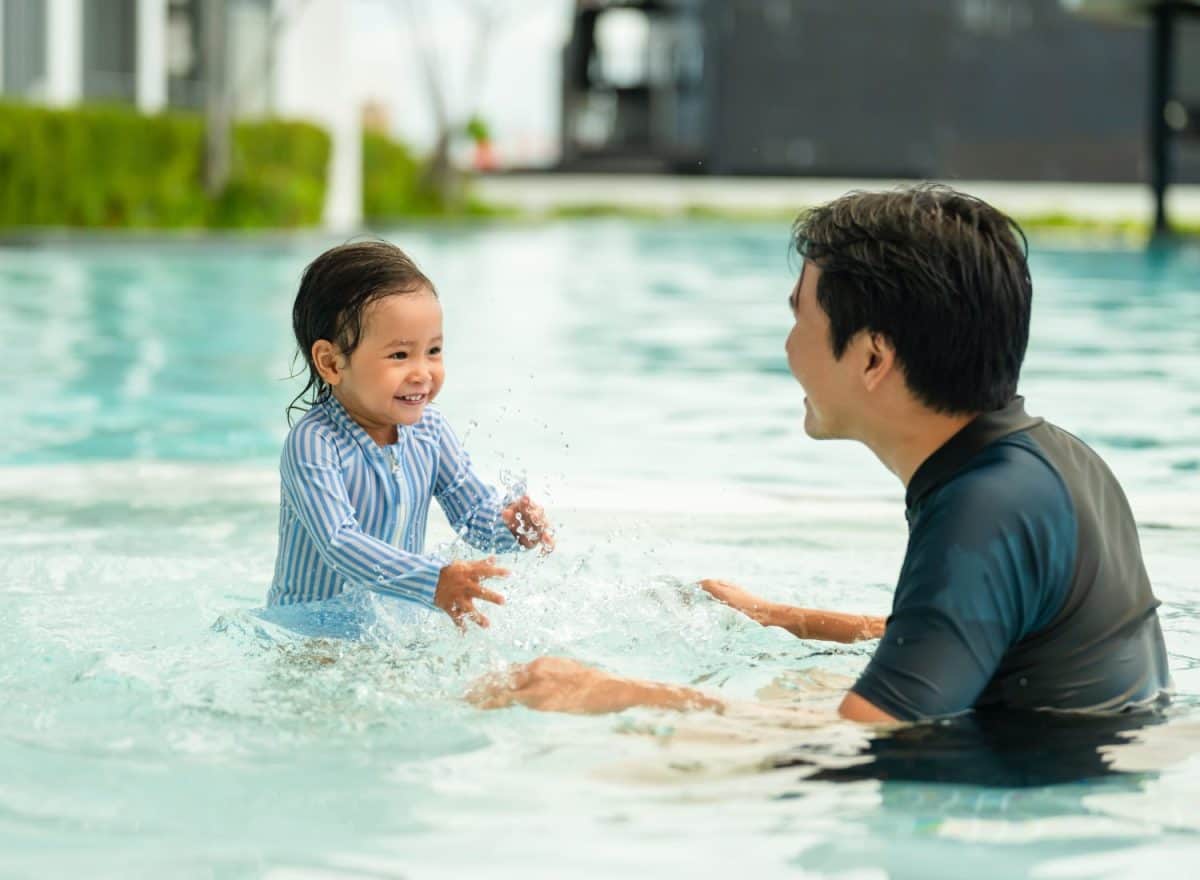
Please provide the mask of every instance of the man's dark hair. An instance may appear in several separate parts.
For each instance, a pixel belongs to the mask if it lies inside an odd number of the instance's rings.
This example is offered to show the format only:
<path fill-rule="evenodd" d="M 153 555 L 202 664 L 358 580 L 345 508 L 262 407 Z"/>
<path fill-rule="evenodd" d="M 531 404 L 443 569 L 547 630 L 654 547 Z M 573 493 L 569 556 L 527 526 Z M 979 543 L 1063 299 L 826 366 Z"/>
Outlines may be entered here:
<path fill-rule="evenodd" d="M 921 402 L 939 412 L 962 414 L 1000 409 L 1014 397 L 1028 339 L 1032 292 L 1026 237 L 1013 220 L 981 200 L 944 186 L 926 184 L 883 192 L 854 192 L 801 214 L 792 230 L 796 251 L 821 269 L 816 298 L 830 319 L 833 353 L 839 359 L 858 331 L 876 332 L 890 341 L 910 389 Z"/>
<path fill-rule="evenodd" d="M 287 408 L 290 423 L 293 411 L 304 411 L 330 395 L 330 388 L 319 375 L 312 357 L 312 346 L 321 339 L 332 341 L 347 359 L 360 343 L 363 330 L 363 317 L 367 307 L 377 300 L 389 295 L 427 291 L 437 296 L 433 284 L 401 249 L 385 241 L 368 241 L 340 245 L 324 252 L 305 268 L 293 308 L 293 327 L 298 349 L 297 358 L 303 358 L 308 368 L 308 383 Z"/>

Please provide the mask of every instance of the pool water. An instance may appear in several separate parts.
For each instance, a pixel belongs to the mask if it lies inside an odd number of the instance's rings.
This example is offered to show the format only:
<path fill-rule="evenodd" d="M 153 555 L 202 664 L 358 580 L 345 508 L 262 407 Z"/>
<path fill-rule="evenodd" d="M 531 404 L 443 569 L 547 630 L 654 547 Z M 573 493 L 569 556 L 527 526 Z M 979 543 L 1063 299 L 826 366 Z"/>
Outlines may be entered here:
<path fill-rule="evenodd" d="M 903 489 L 862 447 L 806 439 L 801 394 L 782 357 L 795 264 L 779 225 L 586 221 L 531 225 L 395 229 L 391 234 L 438 283 L 446 311 L 448 379 L 439 402 L 484 474 L 507 486 L 524 480 L 560 526 L 557 553 L 516 557 L 491 629 L 459 635 L 443 615 L 410 620 L 364 597 L 371 622 L 360 640 L 304 639 L 257 617 L 273 570 L 284 407 L 300 387 L 291 372 L 290 307 L 300 269 L 331 240 L 72 243 L 0 249 L 0 319 L 8 365 L 0 448 L 0 876 L 341 877 L 1113 877 L 1185 875 L 1200 856 L 1200 583 L 1200 247 L 1147 251 L 1034 242 L 1035 320 L 1022 388 L 1030 407 L 1093 444 L 1128 490 L 1158 596 L 1178 695 L 1164 722 L 1055 748 L 1043 731 L 996 740 L 952 731 L 949 739 L 878 739 L 833 717 L 842 689 L 865 664 L 872 646 L 817 644 L 758 627 L 696 591 L 697 577 L 726 577 L 779 601 L 885 615 L 904 547 Z M 475 710 L 461 696 L 478 675 L 551 652 L 620 672 L 698 685 L 737 704 L 726 717 L 633 711 L 605 718 Z M 431 543 L 453 538 L 435 508 Z M 1088 771 L 1038 774 L 1078 758 Z"/>

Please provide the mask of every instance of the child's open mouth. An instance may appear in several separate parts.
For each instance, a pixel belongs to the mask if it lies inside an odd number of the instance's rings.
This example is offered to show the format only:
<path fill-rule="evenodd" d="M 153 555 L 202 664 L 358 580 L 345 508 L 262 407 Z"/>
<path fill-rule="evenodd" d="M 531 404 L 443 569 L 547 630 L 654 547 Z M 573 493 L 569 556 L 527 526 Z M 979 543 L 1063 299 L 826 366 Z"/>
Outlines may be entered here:
<path fill-rule="evenodd" d="M 427 400 L 428 395 L 424 393 L 419 394 L 414 394 L 399 396 L 394 398 L 404 404 L 415 406 L 424 404 Z"/>

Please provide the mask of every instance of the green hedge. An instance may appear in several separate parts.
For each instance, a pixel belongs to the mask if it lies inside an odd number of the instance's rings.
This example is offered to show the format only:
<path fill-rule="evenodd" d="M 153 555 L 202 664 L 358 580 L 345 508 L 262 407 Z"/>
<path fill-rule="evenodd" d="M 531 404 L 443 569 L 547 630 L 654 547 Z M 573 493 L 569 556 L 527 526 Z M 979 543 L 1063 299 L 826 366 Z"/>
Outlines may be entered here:
<path fill-rule="evenodd" d="M 61 110 L 14 104 L 0 104 L 0 228 L 41 226 L 170 228 L 187 227 L 296 227 L 319 223 L 325 198 L 326 170 L 331 147 L 328 134 L 311 124 L 275 121 L 239 123 L 234 126 L 232 176 L 226 191 L 217 199 L 208 198 L 203 187 L 204 124 L 199 115 L 173 112 L 149 117 L 124 107 L 85 107 Z"/>
<path fill-rule="evenodd" d="M 426 175 L 427 161 L 416 156 L 406 145 L 374 132 L 363 132 L 363 211 L 365 220 L 374 223 L 404 220 L 408 218 L 502 216 L 511 214 L 507 209 L 482 202 L 472 195 L 470 175 L 460 177 L 457 182 L 460 188 L 456 198 L 430 190 Z"/>
<path fill-rule="evenodd" d="M 363 216 L 370 221 L 386 221 L 407 217 L 442 213 L 443 207 L 440 200 L 423 188 L 424 164 L 404 145 L 378 133 L 363 132 Z"/>

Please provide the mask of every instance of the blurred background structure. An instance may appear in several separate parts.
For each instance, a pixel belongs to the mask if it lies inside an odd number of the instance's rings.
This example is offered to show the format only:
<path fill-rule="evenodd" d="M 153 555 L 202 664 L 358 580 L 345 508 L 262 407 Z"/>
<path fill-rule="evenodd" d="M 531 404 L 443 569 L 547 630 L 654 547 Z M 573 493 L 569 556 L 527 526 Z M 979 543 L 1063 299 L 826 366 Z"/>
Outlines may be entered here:
<path fill-rule="evenodd" d="M 563 163 L 578 169 L 651 169 L 726 174 L 1129 182 L 1146 179 L 1148 86 L 1151 68 L 1149 18 L 1084 19 L 1071 11 L 1091 5 L 1005 0 L 917 0 L 897 5 L 858 0 L 835 2 L 707 2 L 703 0 L 590 1 L 578 3 L 564 63 Z M 1179 96 L 1200 105 L 1200 26 L 1178 31 Z M 1200 150 L 1180 156 L 1179 179 L 1200 180 Z M 635 33 L 641 52 L 633 51 L 614 29 Z"/>
<path fill-rule="evenodd" d="M 1164 227 L 1167 182 L 1200 183 L 1200 2 L 1185 0 L 919 0 L 901 4 L 834 0 L 340 0 L 0 0 L 0 90 L 5 100 L 59 108 L 126 105 L 144 114 L 191 111 L 205 118 L 203 169 L 208 198 L 219 200 L 232 181 L 247 192 L 256 187 L 229 132 L 231 119 L 279 118 L 314 123 L 330 138 L 320 217 L 328 227 L 351 228 L 372 217 L 487 209 L 468 192 L 461 169 L 852 179 L 930 179 L 1151 184 L 1160 197 L 1156 223 Z M 111 208 L 88 216 L 117 224 L 136 210 Z M 244 212 L 230 209 L 206 214 L 240 226 Z M 278 216 L 309 217 L 308 208 L 273 212 Z"/>
<path fill-rule="evenodd" d="M 333 143 L 323 215 L 326 224 L 350 227 L 361 220 L 360 130 L 357 106 L 348 99 L 352 5 L 332 0 L 0 0 L 0 63 L 3 97 L 63 108 L 86 103 L 126 103 L 146 115 L 175 110 L 205 111 L 218 123 L 229 116 L 248 117 L 274 115 L 307 119 L 326 129 Z"/>
<path fill-rule="evenodd" d="M 1187 24 L 1200 5 L 1193 2 L 974 0 L 927 0 L 883 5 L 866 0 L 831 2 L 672 0 L 579 0 L 563 62 L 563 166 L 570 169 L 785 176 L 1129 182 L 1152 178 L 1163 189 L 1168 178 L 1200 182 L 1200 149 L 1182 150 L 1173 168 L 1167 158 L 1171 137 L 1200 134 L 1200 22 Z"/>

